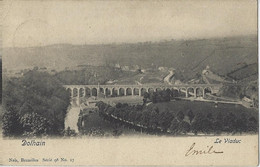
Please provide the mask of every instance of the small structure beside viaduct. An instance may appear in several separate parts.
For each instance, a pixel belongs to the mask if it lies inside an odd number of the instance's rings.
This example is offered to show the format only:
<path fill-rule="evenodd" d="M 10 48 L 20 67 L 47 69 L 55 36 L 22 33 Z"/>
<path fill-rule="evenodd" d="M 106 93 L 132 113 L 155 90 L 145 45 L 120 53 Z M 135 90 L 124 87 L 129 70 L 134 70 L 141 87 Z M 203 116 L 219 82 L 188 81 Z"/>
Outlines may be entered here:
<path fill-rule="evenodd" d="M 112 96 L 143 96 L 145 92 L 154 92 L 160 90 L 165 90 L 169 89 L 171 91 L 176 91 L 186 97 L 191 97 L 189 96 L 198 97 L 205 97 L 205 93 L 215 94 L 219 91 L 222 86 L 222 84 L 181 84 L 175 85 L 155 84 L 145 84 L 141 85 L 64 85 L 64 86 L 70 93 L 72 98 L 73 97 L 79 97 L 77 98 L 84 97 L 99 96 L 101 95 L 105 97 Z"/>

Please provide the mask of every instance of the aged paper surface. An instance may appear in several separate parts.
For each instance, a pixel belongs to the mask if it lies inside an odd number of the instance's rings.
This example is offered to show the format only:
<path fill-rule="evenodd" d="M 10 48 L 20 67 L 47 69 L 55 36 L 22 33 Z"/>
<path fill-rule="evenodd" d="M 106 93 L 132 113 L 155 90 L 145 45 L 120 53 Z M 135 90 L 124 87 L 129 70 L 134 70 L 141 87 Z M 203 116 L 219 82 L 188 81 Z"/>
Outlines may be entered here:
<path fill-rule="evenodd" d="M 1 1 L 2 60 L 2 74 L 3 84 L 1 112 L 0 165 L 136 165 L 209 165 L 256 166 L 258 162 L 258 80 L 257 1 L 228 0 L 218 1 L 74 1 L 67 0 L 47 1 L 12 1 Z"/>

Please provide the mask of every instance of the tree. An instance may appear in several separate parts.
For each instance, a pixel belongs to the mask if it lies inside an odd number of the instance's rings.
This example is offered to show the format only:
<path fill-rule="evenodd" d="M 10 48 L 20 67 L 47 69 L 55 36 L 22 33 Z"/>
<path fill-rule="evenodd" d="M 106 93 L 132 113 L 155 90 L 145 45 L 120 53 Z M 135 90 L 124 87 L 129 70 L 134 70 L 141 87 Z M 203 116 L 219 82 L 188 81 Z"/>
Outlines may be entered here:
<path fill-rule="evenodd" d="M 146 119 L 142 116 L 142 111 L 136 111 L 135 114 L 135 119 L 134 117 L 133 122 L 136 123 L 134 124 L 139 123 L 143 121 L 146 122 L 142 119 Z"/>
<path fill-rule="evenodd" d="M 189 110 L 187 114 L 187 115 L 189 118 L 190 123 L 191 123 L 195 116 L 194 115 L 192 111 L 193 110 Z"/>
<path fill-rule="evenodd" d="M 129 119 L 131 122 L 135 121 L 137 111 L 133 110 L 129 113 Z"/>
<path fill-rule="evenodd" d="M 22 130 L 20 120 L 19 122 L 19 117 L 18 113 L 17 113 L 13 111 L 5 111 L 3 115 L 3 135 L 6 136 L 18 136 L 22 134 Z"/>
<path fill-rule="evenodd" d="M 247 131 L 248 129 L 248 131 L 257 132 L 258 130 L 258 122 L 256 118 L 252 116 L 248 119 Z"/>
<path fill-rule="evenodd" d="M 170 128 L 172 120 L 174 119 L 174 116 L 172 112 L 170 112 L 166 107 L 165 111 L 160 113 L 159 118 L 159 124 L 160 126 L 165 132 Z"/>
<path fill-rule="evenodd" d="M 213 122 L 207 118 L 203 118 L 205 119 L 202 119 L 201 124 L 201 130 L 202 132 L 207 134 L 213 131 Z"/>
<path fill-rule="evenodd" d="M 197 135 L 198 132 L 203 131 L 203 126 L 202 122 L 205 118 L 203 114 L 199 113 L 197 113 L 193 122 L 191 125 L 191 129 L 194 134 Z"/>
<path fill-rule="evenodd" d="M 125 111 L 123 119 L 125 120 L 129 120 L 129 115 L 131 111 L 135 109 L 133 106 L 129 106 L 125 108 Z"/>
<path fill-rule="evenodd" d="M 141 111 L 143 108 L 143 106 L 138 104 L 135 106 L 135 108 L 137 111 Z"/>
<path fill-rule="evenodd" d="M 153 128 L 151 129 L 156 129 L 158 127 L 159 123 L 159 113 L 158 113 L 154 110 L 153 109 L 150 115 L 149 127 Z"/>
<path fill-rule="evenodd" d="M 109 115 L 114 114 L 115 108 L 110 106 L 109 106 L 107 110 L 106 111 L 107 115 L 108 113 Z"/>
<path fill-rule="evenodd" d="M 20 122 L 24 130 L 23 135 L 28 136 L 32 136 L 30 137 L 37 136 L 51 134 L 52 134 L 51 131 L 51 121 L 49 121 L 45 118 L 36 113 L 32 112 L 33 113 L 27 113 L 21 117 Z"/>
<path fill-rule="evenodd" d="M 147 98 L 149 98 L 153 103 L 162 102 L 167 102 L 171 100 L 172 93 L 170 89 L 165 89 L 167 90 L 162 90 L 150 93 L 148 97 L 148 95 L 147 93 Z"/>
<path fill-rule="evenodd" d="M 104 112 L 105 109 L 107 104 L 106 104 L 102 101 L 100 101 L 98 102 L 94 105 L 98 107 L 100 112 Z"/>
<path fill-rule="evenodd" d="M 236 119 L 237 119 L 235 115 L 231 112 L 224 118 L 224 130 L 228 132 L 233 132 L 236 128 Z"/>
<path fill-rule="evenodd" d="M 178 127 L 180 132 L 184 133 L 185 134 L 190 131 L 190 124 L 187 122 L 185 121 L 181 121 L 183 122 L 180 122 Z"/>
<path fill-rule="evenodd" d="M 151 98 L 152 103 L 157 103 L 158 102 L 157 99 L 158 94 L 159 93 L 155 92 L 154 93 L 150 95 L 150 100 Z"/>
<path fill-rule="evenodd" d="M 151 111 L 153 112 L 147 111 L 149 110 L 145 110 L 143 111 L 142 111 L 141 115 L 140 124 L 147 126 L 149 126 L 150 121 L 151 117 L 151 114 L 156 112 Z"/>
<path fill-rule="evenodd" d="M 170 101 L 171 93 L 169 89 L 165 90 L 162 90 L 160 93 L 161 97 L 161 101 L 163 102 L 167 102 Z"/>
<path fill-rule="evenodd" d="M 179 122 L 175 117 L 171 122 L 170 128 L 169 128 L 171 133 L 176 135 L 177 134 L 179 133 Z"/>
<path fill-rule="evenodd" d="M 160 112 L 158 107 L 157 106 L 152 109 L 158 114 L 160 113 L 158 112 Z"/>
<path fill-rule="evenodd" d="M 144 99 L 148 99 L 150 96 L 151 95 L 147 92 L 145 92 L 144 95 Z"/>
<path fill-rule="evenodd" d="M 172 92 L 172 97 L 175 98 L 175 97 L 179 97 L 179 93 L 178 90 L 174 89 Z"/>
<path fill-rule="evenodd" d="M 129 106 L 128 103 L 123 103 L 121 107 L 124 108 L 128 107 Z"/>
<path fill-rule="evenodd" d="M 247 120 L 248 122 L 247 117 L 245 113 L 242 113 L 238 119 L 236 120 L 235 125 L 235 132 L 239 132 L 241 134 L 242 132 L 246 132 L 247 130 L 247 124 L 248 126 Z"/>
<path fill-rule="evenodd" d="M 116 104 L 116 108 L 121 108 L 123 106 L 122 103 L 120 103 L 120 102 Z"/>
<path fill-rule="evenodd" d="M 171 99 L 171 95 L 172 93 L 170 89 L 166 89 L 165 92 L 165 101 L 170 101 Z"/>
<path fill-rule="evenodd" d="M 147 102 L 147 98 L 143 98 L 143 107 Z"/>
<path fill-rule="evenodd" d="M 181 111 L 180 110 L 177 114 L 177 118 L 180 122 L 183 121 L 184 117 L 184 113 Z"/>
<path fill-rule="evenodd" d="M 221 132 L 222 130 L 223 132 L 223 127 L 224 121 L 223 120 L 223 116 L 221 112 L 219 112 L 216 117 L 215 121 L 213 123 L 213 128 L 216 134 L 220 134 Z"/>
<path fill-rule="evenodd" d="M 36 66 L 34 67 L 33 68 L 34 72 L 35 71 L 39 70 L 39 68 L 40 67 Z"/>
<path fill-rule="evenodd" d="M 213 122 L 214 119 L 212 113 L 208 113 L 207 115 L 207 119 Z"/>

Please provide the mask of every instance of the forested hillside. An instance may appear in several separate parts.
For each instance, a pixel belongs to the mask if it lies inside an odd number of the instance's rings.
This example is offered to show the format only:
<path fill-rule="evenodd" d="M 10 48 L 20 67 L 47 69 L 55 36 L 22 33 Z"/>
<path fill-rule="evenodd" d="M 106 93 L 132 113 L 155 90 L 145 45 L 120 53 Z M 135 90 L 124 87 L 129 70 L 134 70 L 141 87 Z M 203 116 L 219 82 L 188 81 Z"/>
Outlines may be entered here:
<path fill-rule="evenodd" d="M 142 68 L 146 68 L 151 67 L 151 65 L 171 67 L 181 70 L 184 76 L 189 78 L 193 76 L 209 65 L 211 70 L 221 75 L 225 75 L 241 67 L 245 64 L 251 64 L 257 62 L 257 36 L 242 36 L 240 37 L 236 37 L 209 39 L 177 40 L 154 42 L 150 42 L 130 44 L 129 43 L 121 44 L 86 45 L 79 45 L 59 44 L 42 47 L 20 48 L 4 48 L 5 61 L 4 68 L 11 69 L 21 69 L 35 66 L 53 68 L 57 70 L 62 70 L 66 67 L 74 67 L 81 64 L 88 65 L 95 65 L 114 64 L 118 63 L 121 65 L 138 65 Z"/>
<path fill-rule="evenodd" d="M 70 96 L 69 94 L 56 78 L 46 73 L 34 71 L 30 71 L 20 78 L 5 78 L 3 84 L 3 106 L 4 110 L 3 119 L 3 132 L 4 136 L 21 136 L 21 135 L 29 137 L 37 136 L 56 135 L 61 135 L 64 128 L 64 121 L 70 101 Z"/>

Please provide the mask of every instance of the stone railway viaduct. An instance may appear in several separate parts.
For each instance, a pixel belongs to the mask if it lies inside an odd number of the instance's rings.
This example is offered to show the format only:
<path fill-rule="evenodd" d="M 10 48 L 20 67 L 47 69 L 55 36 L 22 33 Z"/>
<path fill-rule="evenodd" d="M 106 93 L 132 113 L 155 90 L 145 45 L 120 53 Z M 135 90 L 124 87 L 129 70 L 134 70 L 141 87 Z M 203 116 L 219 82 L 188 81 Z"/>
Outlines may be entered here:
<path fill-rule="evenodd" d="M 196 97 L 200 96 L 201 97 L 205 97 L 205 93 L 216 94 L 222 86 L 222 84 L 184 84 L 176 85 L 154 84 L 144 84 L 142 85 L 64 85 L 64 86 L 68 92 L 69 91 L 71 95 L 71 97 L 79 97 L 77 98 L 83 97 L 98 96 L 103 95 L 104 97 L 111 96 L 143 96 L 145 92 L 151 92 L 161 90 L 165 90 L 169 89 L 171 91 L 177 91 L 187 97 L 191 96 Z"/>

